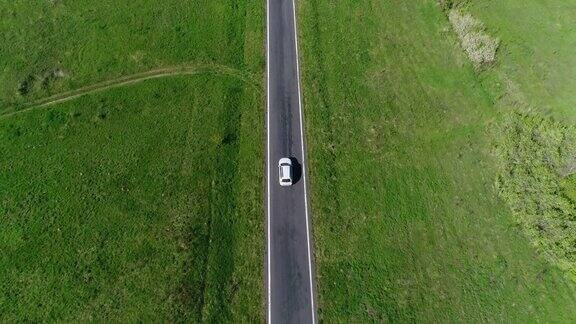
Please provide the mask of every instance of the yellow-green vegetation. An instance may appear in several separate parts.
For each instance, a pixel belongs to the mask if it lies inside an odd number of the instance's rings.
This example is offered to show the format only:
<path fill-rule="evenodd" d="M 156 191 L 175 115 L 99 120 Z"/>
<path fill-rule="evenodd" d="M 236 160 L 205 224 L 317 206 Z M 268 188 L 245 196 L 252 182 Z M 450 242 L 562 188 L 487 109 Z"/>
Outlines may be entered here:
<path fill-rule="evenodd" d="M 567 257 L 566 251 L 548 249 L 557 242 L 570 246 L 565 232 L 558 231 L 554 236 L 540 236 L 539 247 L 525 229 L 531 224 L 519 221 L 519 212 L 532 222 L 544 206 L 546 214 L 570 216 L 557 208 L 572 204 L 573 187 L 569 176 L 560 181 L 556 173 L 571 170 L 564 160 L 570 153 L 571 129 L 537 114 L 536 108 L 517 111 L 515 106 L 553 107 L 530 99 L 541 96 L 532 88 L 553 91 L 533 73 L 521 81 L 524 71 L 517 66 L 532 68 L 541 64 L 525 53 L 512 50 L 547 42 L 558 43 L 573 35 L 539 32 L 530 34 L 536 20 L 542 26 L 555 17 L 566 22 L 575 15 L 545 2 L 476 1 L 468 6 L 459 4 L 459 17 L 474 16 L 474 33 L 500 41 L 494 60 L 483 61 L 480 67 L 469 59 L 470 53 L 463 45 L 464 35 L 455 31 L 448 17 L 453 1 L 380 1 L 346 0 L 334 2 L 313 0 L 301 0 L 299 7 L 304 99 L 307 124 L 312 202 L 318 276 L 320 317 L 327 322 L 572 322 L 576 320 L 574 283 L 547 256 Z M 556 81 L 574 82 L 565 72 L 551 73 L 561 67 L 548 62 L 549 72 Z M 518 210 L 508 198 L 530 185 L 536 186 L 529 195 L 519 195 Z M 567 91 L 558 94 L 565 104 L 573 99 Z M 542 192 L 553 202 L 545 206 L 539 204 Z M 529 177 L 522 179 L 505 176 L 522 171 Z M 525 32 L 513 34 L 508 24 Z M 570 61 L 566 51 L 559 62 Z"/>
<path fill-rule="evenodd" d="M 534 246 L 553 263 L 572 274 L 576 280 L 576 211 L 573 190 L 574 180 L 570 178 L 574 173 L 576 165 L 576 130 L 538 116 L 514 113 L 507 116 L 500 129 L 495 133 L 497 142 L 495 152 L 501 165 L 498 184 L 502 196 L 510 206 L 515 216 Z"/>
<path fill-rule="evenodd" d="M 13 1 L 0 3 L 0 33 L 4 36 L 0 51 L 0 249 L 0 321 L 113 321 L 262 322 L 262 299 L 263 219 L 262 215 L 263 103 L 263 8 L 260 3 L 237 1 L 59 1 Z"/>

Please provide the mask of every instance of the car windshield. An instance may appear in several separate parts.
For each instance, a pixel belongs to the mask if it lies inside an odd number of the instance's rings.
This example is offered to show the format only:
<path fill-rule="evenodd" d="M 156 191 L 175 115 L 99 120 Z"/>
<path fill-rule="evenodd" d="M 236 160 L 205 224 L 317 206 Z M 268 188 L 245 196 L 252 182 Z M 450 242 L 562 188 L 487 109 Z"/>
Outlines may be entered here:
<path fill-rule="evenodd" d="M 283 179 L 282 182 L 290 182 L 290 179 Z"/>

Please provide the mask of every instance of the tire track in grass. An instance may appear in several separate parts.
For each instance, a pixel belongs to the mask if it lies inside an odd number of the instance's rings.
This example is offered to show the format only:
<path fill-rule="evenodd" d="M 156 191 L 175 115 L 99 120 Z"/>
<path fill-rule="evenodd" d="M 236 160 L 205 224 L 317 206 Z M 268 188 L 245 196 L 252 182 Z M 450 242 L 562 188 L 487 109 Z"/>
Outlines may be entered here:
<path fill-rule="evenodd" d="M 21 109 L 13 108 L 0 114 L 0 120 L 16 115 L 35 110 L 48 107 L 60 103 L 65 102 L 87 95 L 134 84 L 148 80 L 176 76 L 206 74 L 224 75 L 236 78 L 250 85 L 258 91 L 262 90 L 257 79 L 247 73 L 240 70 L 223 65 L 211 64 L 197 64 L 195 65 L 175 66 L 155 69 L 104 81 L 44 98 L 39 99 L 25 106 Z"/>

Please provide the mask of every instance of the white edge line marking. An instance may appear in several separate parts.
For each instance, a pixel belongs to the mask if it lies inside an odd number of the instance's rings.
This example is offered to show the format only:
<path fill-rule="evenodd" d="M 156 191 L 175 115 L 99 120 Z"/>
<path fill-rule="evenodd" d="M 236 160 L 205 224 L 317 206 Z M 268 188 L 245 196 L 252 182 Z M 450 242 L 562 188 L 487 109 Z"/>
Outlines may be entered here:
<path fill-rule="evenodd" d="M 267 27 L 266 32 L 267 36 L 266 45 L 267 51 L 266 55 L 267 73 L 267 113 L 266 111 L 267 119 L 266 123 L 267 141 L 267 165 L 266 163 L 267 171 L 267 269 L 267 298 L 268 314 L 267 319 L 268 323 L 272 323 L 271 298 L 271 221 L 270 217 L 271 213 L 270 181 L 270 127 L 270 66 L 270 29 L 269 14 L 270 16 L 269 7 L 269 0 L 267 0 L 266 12 L 267 18 L 266 16 Z"/>
<path fill-rule="evenodd" d="M 293 17 L 294 35 L 296 55 L 297 82 L 298 94 L 299 115 L 300 119 L 301 146 L 302 152 L 302 174 L 304 185 L 304 195 L 305 207 L 306 223 L 308 255 L 308 263 L 311 305 L 312 321 L 313 324 L 315 323 L 314 287 L 313 283 L 312 267 L 311 254 L 309 220 L 307 192 L 306 167 L 304 141 L 303 121 L 302 104 L 301 95 L 300 76 L 299 59 L 298 36 L 297 28 L 296 9 L 295 0 L 292 0 L 293 10 Z"/>

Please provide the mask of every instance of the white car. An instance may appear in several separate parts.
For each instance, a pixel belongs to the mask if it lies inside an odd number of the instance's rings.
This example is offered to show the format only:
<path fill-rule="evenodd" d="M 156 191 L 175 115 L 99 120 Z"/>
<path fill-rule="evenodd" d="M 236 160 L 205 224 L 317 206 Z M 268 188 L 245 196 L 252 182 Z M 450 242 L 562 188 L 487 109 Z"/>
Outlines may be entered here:
<path fill-rule="evenodd" d="M 292 175 L 292 161 L 288 158 L 281 158 L 278 163 L 279 173 L 279 182 L 281 186 L 290 186 L 293 184 Z"/>

